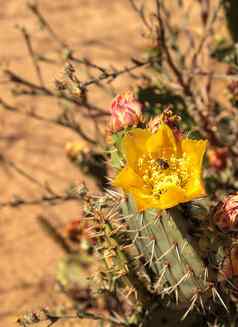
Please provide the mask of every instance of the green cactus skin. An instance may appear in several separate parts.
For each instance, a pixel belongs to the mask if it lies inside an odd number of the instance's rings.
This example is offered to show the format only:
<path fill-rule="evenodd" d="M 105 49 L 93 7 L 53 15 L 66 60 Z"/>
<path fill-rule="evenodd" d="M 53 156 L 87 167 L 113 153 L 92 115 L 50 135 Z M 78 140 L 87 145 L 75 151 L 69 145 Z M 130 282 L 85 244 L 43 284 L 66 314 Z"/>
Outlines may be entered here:
<path fill-rule="evenodd" d="M 127 222 L 131 230 L 130 235 L 137 248 L 139 253 L 144 256 L 146 263 L 154 273 L 153 282 L 153 288 L 156 293 L 163 295 L 174 293 L 175 297 L 177 303 L 184 304 L 190 303 L 193 299 L 198 298 L 209 289 L 208 276 L 208 270 L 204 263 L 197 253 L 195 245 L 192 242 L 187 229 L 186 219 L 184 218 L 181 210 L 175 208 L 159 213 L 158 210 L 151 209 L 141 213 L 137 212 L 133 199 L 129 196 L 128 199 L 123 205 L 123 212 L 125 216 L 130 217 Z"/>
<path fill-rule="evenodd" d="M 123 247 L 124 241 L 120 239 L 120 233 L 126 235 L 127 243 L 129 250 L 124 252 L 126 261 L 127 271 L 123 277 L 124 285 L 134 288 L 138 295 L 141 307 L 138 311 L 142 318 L 141 323 L 137 326 L 144 327 L 153 326 L 159 313 L 163 314 L 163 308 L 168 314 L 168 319 L 173 311 L 183 322 L 183 326 L 192 326 L 189 322 L 191 318 L 197 317 L 201 318 L 216 307 L 221 308 L 227 312 L 227 301 L 223 299 L 224 293 L 217 282 L 217 275 L 213 259 L 215 253 L 216 235 L 210 240 L 208 236 L 210 231 L 209 226 L 208 211 L 205 205 L 200 201 L 191 202 L 163 211 L 152 208 L 142 212 L 138 211 L 132 195 L 114 192 L 118 194 L 116 204 L 120 206 L 122 215 L 118 214 L 124 226 L 120 231 L 112 224 L 109 238 L 113 237 L 121 251 Z M 125 131 L 113 135 L 113 144 L 109 150 L 111 157 L 111 165 L 116 170 L 120 170 L 125 163 L 121 149 L 121 142 Z M 119 265 L 119 252 L 114 256 L 115 268 Z M 208 245 L 208 250 L 204 249 L 204 242 Z M 199 315 L 192 310 L 195 308 L 199 311 Z M 209 247 L 209 243 L 213 244 L 212 250 Z M 162 322 L 164 316 L 160 315 Z M 106 247 L 111 243 L 108 241 Z M 193 311 L 192 316 L 188 314 Z"/>

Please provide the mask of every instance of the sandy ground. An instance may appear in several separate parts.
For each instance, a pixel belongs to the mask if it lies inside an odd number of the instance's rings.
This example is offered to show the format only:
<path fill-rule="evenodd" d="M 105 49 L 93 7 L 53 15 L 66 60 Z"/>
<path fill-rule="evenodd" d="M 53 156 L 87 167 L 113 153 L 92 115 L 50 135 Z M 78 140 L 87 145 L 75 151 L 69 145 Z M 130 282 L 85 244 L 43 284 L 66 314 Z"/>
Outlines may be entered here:
<path fill-rule="evenodd" d="M 0 219 L 0 251 L 1 257 L 0 270 L 1 274 L 0 283 L 0 325 L 7 327 L 14 326 L 17 317 L 27 310 L 37 309 L 42 306 L 58 305 L 65 302 L 64 296 L 58 294 L 54 286 L 54 276 L 57 263 L 64 253 L 60 248 L 40 227 L 37 221 L 37 216 L 41 214 L 54 220 L 58 225 L 71 220 L 79 215 L 80 207 L 78 203 L 72 202 L 57 206 L 31 206 L 16 208 L 2 208 Z M 103 0 L 59 0 L 55 1 L 39 0 L 38 2 L 41 10 L 59 36 L 72 47 L 77 50 L 78 56 L 86 56 L 100 64 L 111 65 L 121 67 L 126 64 L 131 56 L 136 57 L 144 47 L 144 41 L 141 35 L 141 26 L 130 6 L 126 0 L 115 1 Z M 15 113 L 7 113 L 0 106 L 0 123 L 1 127 L 0 142 L 0 151 L 3 156 L 14 161 L 17 166 L 22 168 L 42 183 L 47 182 L 57 191 L 63 191 L 71 181 L 81 181 L 85 179 L 66 157 L 64 151 L 64 146 L 67 141 L 77 140 L 78 136 L 67 129 L 36 121 Z M 0 17 L 0 68 L 8 67 L 25 77 L 35 82 L 37 81 L 35 73 L 23 39 L 16 25 L 25 26 L 34 38 L 33 47 L 39 53 L 43 53 L 48 56 L 53 56 L 58 45 L 52 40 L 46 32 L 40 30 L 36 20 L 27 8 L 25 0 L 1 0 Z M 21 175 L 14 169 L 1 163 L 0 168 L 0 178 L 2 186 L 0 190 L 1 202 L 10 200 L 14 195 L 22 195 L 29 199 L 39 197 L 44 191 L 37 185 Z M 19 107 L 24 110 L 35 109 L 39 112 L 51 116 L 57 108 L 56 101 L 39 97 L 17 98 L 12 96 L 4 82 L 5 78 L 1 73 L 0 80 L 0 96 L 10 103 Z M 63 69 L 63 65 L 51 65 L 43 64 L 42 69 L 45 83 L 52 87 L 54 80 Z M 95 101 L 102 107 L 108 106 L 110 102 L 110 97 L 94 90 Z M 130 84 L 131 80 L 127 77 L 118 80 L 115 85 L 118 91 L 125 89 Z M 93 181 L 87 180 L 89 187 L 93 187 Z M 86 326 L 86 322 L 81 325 Z"/>

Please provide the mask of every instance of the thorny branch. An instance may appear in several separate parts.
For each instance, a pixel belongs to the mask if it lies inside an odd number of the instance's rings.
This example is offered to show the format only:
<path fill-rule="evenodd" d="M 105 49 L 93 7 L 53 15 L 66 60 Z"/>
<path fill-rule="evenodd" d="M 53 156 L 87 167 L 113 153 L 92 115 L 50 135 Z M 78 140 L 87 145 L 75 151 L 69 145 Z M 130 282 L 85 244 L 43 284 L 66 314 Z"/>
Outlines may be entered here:
<path fill-rule="evenodd" d="M 15 171 L 27 179 L 31 182 L 44 189 L 44 190 L 46 189 L 45 185 L 44 185 L 40 182 L 34 177 L 21 168 L 13 161 L 6 158 L 1 154 L 0 157 L 0 163 L 4 163 L 2 164 L 7 165 L 14 169 Z"/>
<path fill-rule="evenodd" d="M 67 194 L 67 193 L 62 195 L 58 194 L 52 195 L 44 195 L 38 198 L 34 199 L 27 199 L 22 197 L 16 196 L 13 197 L 12 200 L 4 202 L 0 202 L 0 208 L 6 207 L 10 207 L 15 208 L 22 206 L 41 205 L 46 204 L 54 206 L 64 202 L 73 201 L 78 200 L 78 196 L 77 196 L 73 194 Z"/>
<path fill-rule="evenodd" d="M 105 322 L 112 324 L 115 326 L 129 326 L 129 324 L 118 318 L 112 317 L 106 317 L 96 314 L 89 312 L 82 311 L 78 311 L 74 314 L 65 315 L 63 314 L 56 314 L 51 312 L 46 309 L 43 309 L 39 312 L 33 312 L 29 314 L 24 316 L 17 321 L 20 326 L 22 327 L 26 327 L 39 322 L 48 321 L 50 326 L 61 320 L 76 319 L 89 319 L 98 321 Z"/>
<path fill-rule="evenodd" d="M 176 82 L 180 87 L 187 101 L 187 107 L 193 117 L 201 128 L 201 132 L 207 137 L 212 145 L 217 146 L 223 146 L 216 132 L 215 122 L 211 114 L 212 112 L 212 107 L 214 104 L 214 100 L 210 98 L 209 91 L 206 99 L 200 91 L 200 85 L 195 81 L 195 77 L 208 77 L 207 89 L 209 89 L 213 79 L 228 79 L 233 77 L 228 75 L 214 74 L 211 72 L 204 72 L 198 69 L 197 62 L 198 58 L 201 54 L 205 43 L 210 36 L 213 29 L 222 5 L 222 1 L 219 1 L 217 6 L 207 21 L 208 21 L 205 32 L 203 34 L 192 56 L 190 68 L 191 74 L 189 74 L 189 68 L 184 69 L 184 67 L 177 65 L 174 56 L 171 52 L 171 48 L 167 41 L 166 34 L 167 30 L 167 26 L 164 22 L 164 19 L 161 12 L 161 0 L 156 0 L 158 24 L 157 32 L 157 45 L 161 50 L 164 55 L 165 60 L 176 78 Z M 232 147 L 229 148 L 230 152 L 233 156 L 237 157 L 237 151 Z"/>
<path fill-rule="evenodd" d="M 31 56 L 34 68 L 35 68 L 36 74 L 40 83 L 41 86 L 44 87 L 44 83 L 40 67 L 36 56 L 34 52 L 30 35 L 24 27 L 19 27 L 20 30 L 23 36 L 26 43 L 29 54 Z"/>

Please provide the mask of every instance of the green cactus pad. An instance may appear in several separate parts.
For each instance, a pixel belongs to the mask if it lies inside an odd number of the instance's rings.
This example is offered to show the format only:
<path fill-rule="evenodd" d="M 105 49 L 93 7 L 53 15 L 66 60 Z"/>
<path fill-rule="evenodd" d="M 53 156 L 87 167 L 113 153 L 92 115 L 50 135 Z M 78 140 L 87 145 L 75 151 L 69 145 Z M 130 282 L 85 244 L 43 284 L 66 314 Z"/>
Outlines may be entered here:
<path fill-rule="evenodd" d="M 130 229 L 129 232 L 132 240 L 137 248 L 139 253 L 144 256 L 146 265 L 153 271 L 154 275 L 152 278 L 153 282 L 153 288 L 156 293 L 163 295 L 167 295 L 174 294 L 177 303 L 184 304 L 189 303 L 195 299 L 200 299 L 201 295 L 206 292 L 209 287 L 208 280 L 208 271 L 204 263 L 196 251 L 196 244 L 193 244 L 187 228 L 187 222 L 179 208 L 174 208 L 163 212 L 153 209 L 148 210 L 144 212 L 138 212 L 133 200 L 130 196 L 127 201 L 123 203 L 123 212 L 127 217 L 127 222 Z"/>

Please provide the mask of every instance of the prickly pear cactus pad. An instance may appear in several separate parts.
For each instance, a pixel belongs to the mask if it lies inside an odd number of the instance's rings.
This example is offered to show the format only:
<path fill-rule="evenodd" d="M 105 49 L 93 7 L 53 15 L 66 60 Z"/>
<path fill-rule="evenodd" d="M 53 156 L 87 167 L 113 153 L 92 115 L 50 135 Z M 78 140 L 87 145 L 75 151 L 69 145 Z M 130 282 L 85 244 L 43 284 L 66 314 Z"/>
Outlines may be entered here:
<path fill-rule="evenodd" d="M 213 283 L 207 258 L 212 252 L 201 250 L 205 235 L 201 228 L 194 233 L 191 232 L 194 220 L 207 221 L 207 210 L 200 205 L 194 205 L 193 201 L 206 196 L 202 175 L 203 161 L 208 141 L 190 139 L 183 134 L 179 127 L 179 117 L 173 114 L 171 110 L 166 110 L 152 121 L 145 121 L 142 114 L 135 116 L 133 108 L 139 108 L 131 94 L 121 106 L 116 104 L 112 107 L 113 121 L 109 132 L 111 136 L 111 162 L 115 172 L 111 185 L 120 192 L 122 199 L 120 203 L 122 215 L 125 224 L 124 231 L 130 239 L 130 246 L 137 250 L 137 261 L 143 264 L 145 273 L 147 277 L 146 287 L 152 299 L 156 298 L 175 309 L 185 309 L 181 315 L 183 319 L 195 308 L 205 311 L 208 302 L 211 297 L 219 299 L 220 303 L 225 304 Z M 121 114 L 123 106 L 127 106 L 127 118 Z"/>

